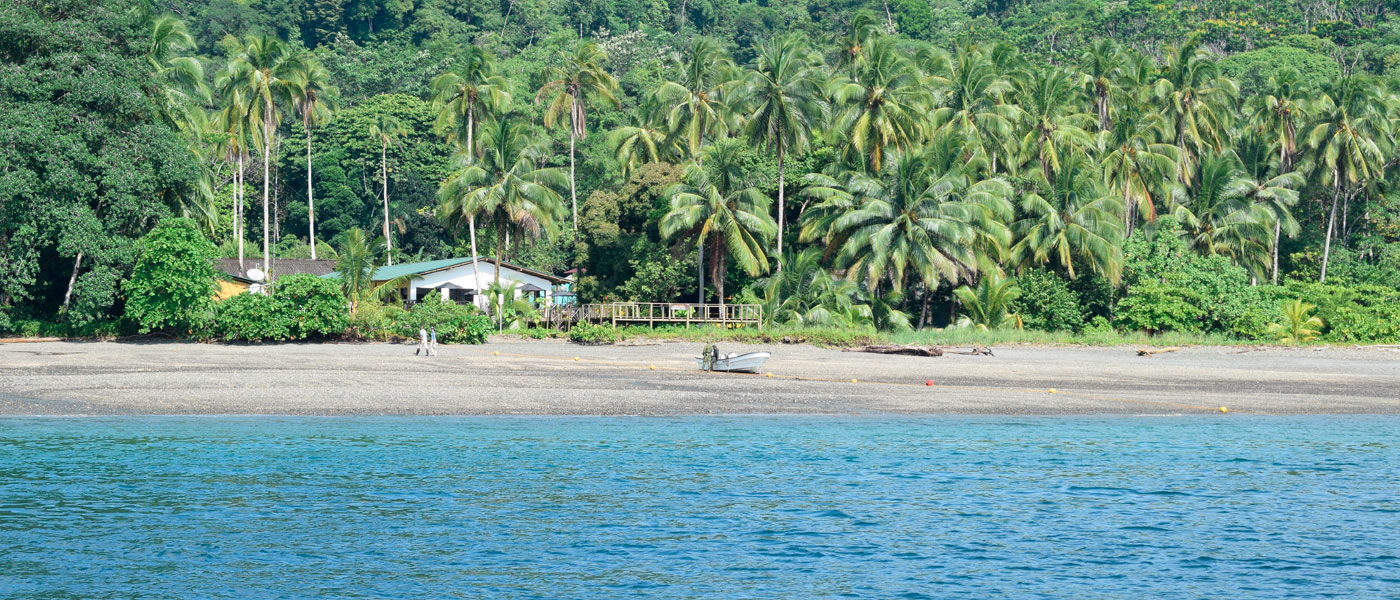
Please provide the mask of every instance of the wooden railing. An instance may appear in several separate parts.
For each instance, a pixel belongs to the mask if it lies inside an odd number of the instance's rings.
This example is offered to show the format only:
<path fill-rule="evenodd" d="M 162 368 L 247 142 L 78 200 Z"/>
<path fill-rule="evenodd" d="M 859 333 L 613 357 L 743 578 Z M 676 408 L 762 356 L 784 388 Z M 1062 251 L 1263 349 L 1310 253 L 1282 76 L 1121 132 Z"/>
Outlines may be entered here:
<path fill-rule="evenodd" d="M 653 327 L 658 324 L 711 325 L 741 325 L 762 327 L 762 306 L 755 304 L 723 304 L 664 303 L 626 302 L 628 303 L 589 304 L 574 306 L 549 306 L 543 313 L 544 320 L 554 327 L 563 328 L 578 322 L 604 323 L 620 325 L 646 324 Z"/>

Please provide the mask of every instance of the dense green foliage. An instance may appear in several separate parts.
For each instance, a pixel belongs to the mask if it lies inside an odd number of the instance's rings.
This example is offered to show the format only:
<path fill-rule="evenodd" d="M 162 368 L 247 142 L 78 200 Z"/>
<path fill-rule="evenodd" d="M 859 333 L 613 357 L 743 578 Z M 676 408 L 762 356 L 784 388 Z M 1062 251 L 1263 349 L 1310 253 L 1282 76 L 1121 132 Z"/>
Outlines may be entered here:
<path fill-rule="evenodd" d="M 125 310 L 145 328 L 191 328 L 198 301 L 178 310 L 153 306 L 137 240 L 171 217 L 186 215 L 223 255 L 273 259 L 330 254 L 360 275 L 379 264 L 478 254 L 557 272 L 576 268 L 579 300 L 761 302 L 772 324 L 894 328 L 972 324 L 1081 332 L 1107 329 L 1276 339 L 1284 302 L 1313 304 L 1325 342 L 1400 338 L 1400 181 L 1395 140 L 1400 120 L 1400 13 L 1381 2 L 1017 0 L 984 3 L 656 0 L 604 3 L 317 0 L 14 1 L 0 8 L 0 241 L 0 331 L 52 320 L 73 332 L 111 324 Z M 305 312 L 244 324 L 281 296 L 223 302 L 214 311 L 219 338 L 298 339 L 345 329 L 345 311 L 362 327 L 396 331 L 408 322 L 376 305 L 384 290 L 353 276 L 340 281 L 340 312 L 325 285 L 293 281 Z M 501 303 L 491 316 L 523 327 L 529 311 Z"/>
<path fill-rule="evenodd" d="M 394 329 L 397 334 L 408 339 L 417 340 L 420 328 L 436 327 L 439 343 L 454 344 L 460 343 L 477 344 L 485 343 L 485 337 L 495 329 L 491 320 L 474 306 L 443 302 L 439 296 L 429 295 L 422 301 L 414 305 L 411 310 L 399 312 L 394 320 Z"/>
<path fill-rule="evenodd" d="M 168 328 L 185 335 L 209 318 L 214 303 L 213 296 L 218 275 L 211 262 L 215 252 L 213 244 L 198 231 L 194 222 L 188 219 L 170 219 L 162 222 L 139 241 L 137 260 L 132 274 L 123 287 L 126 298 L 125 314 L 138 324 L 142 332 Z"/>

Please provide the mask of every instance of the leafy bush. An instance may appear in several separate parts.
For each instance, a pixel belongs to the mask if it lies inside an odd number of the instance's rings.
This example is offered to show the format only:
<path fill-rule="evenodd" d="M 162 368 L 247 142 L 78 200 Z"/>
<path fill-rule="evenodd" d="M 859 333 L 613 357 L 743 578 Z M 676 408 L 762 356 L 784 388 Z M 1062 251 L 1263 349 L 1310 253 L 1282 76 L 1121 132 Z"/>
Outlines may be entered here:
<path fill-rule="evenodd" d="M 1329 341 L 1346 342 L 1400 342 L 1400 290 L 1385 287 L 1364 285 L 1348 286 L 1293 282 L 1284 290 L 1287 295 L 1317 307 L 1316 316 L 1320 317 L 1326 324 L 1322 339 Z"/>
<path fill-rule="evenodd" d="M 347 303 L 335 281 L 306 274 L 297 274 L 279 278 L 274 287 L 274 299 L 290 321 L 290 333 L 292 340 L 343 334 L 349 324 Z"/>
<path fill-rule="evenodd" d="M 1297 299 L 1283 303 L 1281 310 L 1284 319 L 1279 322 L 1269 324 L 1268 329 L 1271 334 L 1275 335 L 1280 342 L 1296 344 L 1308 342 L 1316 339 L 1324 325 L 1323 321 L 1311 313 L 1316 307 Z"/>
<path fill-rule="evenodd" d="M 217 250 L 199 230 L 193 220 L 180 218 L 164 220 L 138 242 L 139 257 L 131 277 L 124 286 L 127 297 L 126 315 L 138 323 L 142 333 L 155 329 L 170 328 L 187 334 L 200 322 L 207 320 L 214 303 L 213 296 L 218 275 L 212 263 Z"/>
<path fill-rule="evenodd" d="M 485 342 L 487 336 L 494 328 L 490 319 L 473 305 L 460 305 L 453 302 L 443 301 L 440 296 L 430 294 L 407 311 L 397 313 L 394 317 L 392 330 L 397 334 L 410 339 L 417 339 L 419 330 L 436 327 L 438 342 L 448 344 L 480 344 Z"/>
<path fill-rule="evenodd" d="M 1084 327 L 1085 315 L 1077 295 L 1071 290 L 1067 281 L 1055 273 L 1042 269 L 1034 269 L 1021 274 L 1016 278 L 1022 294 L 1010 304 L 1010 310 L 1021 317 L 1024 328 L 1050 331 L 1079 331 Z"/>
<path fill-rule="evenodd" d="M 1148 283 L 1136 286 L 1130 290 L 1129 295 L 1119 302 L 1115 314 L 1115 324 L 1122 329 L 1160 333 L 1167 331 L 1190 332 L 1201 332 L 1205 316 L 1199 307 L 1203 300 L 1201 296 L 1191 290 L 1180 287 Z"/>
<path fill-rule="evenodd" d="M 225 341 L 278 341 L 290 339 L 292 335 L 292 320 L 289 314 L 274 297 L 262 294 L 245 293 L 237 295 L 218 303 L 210 330 L 212 337 Z"/>
<path fill-rule="evenodd" d="M 595 345 L 616 343 L 620 338 L 619 332 L 611 326 L 603 325 L 595 325 L 587 323 L 578 323 L 569 332 L 569 339 L 575 343 Z"/>

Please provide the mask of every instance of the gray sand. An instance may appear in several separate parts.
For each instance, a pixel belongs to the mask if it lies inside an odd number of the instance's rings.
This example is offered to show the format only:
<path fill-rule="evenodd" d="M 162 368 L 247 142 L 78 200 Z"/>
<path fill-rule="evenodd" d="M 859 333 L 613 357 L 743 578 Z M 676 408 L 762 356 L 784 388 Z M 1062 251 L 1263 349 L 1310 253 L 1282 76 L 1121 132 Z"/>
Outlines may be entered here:
<path fill-rule="evenodd" d="M 558 341 L 518 341 L 503 339 L 481 346 L 443 346 L 437 358 L 414 357 L 411 344 L 297 344 L 254 346 L 178 343 L 60 342 L 0 344 L 0 415 L 255 414 L 333 415 L 354 414 L 582 415 L 963 413 L 968 414 L 1185 414 L 1218 411 L 1275 414 L 1400 413 L 1400 353 L 1382 349 L 1288 349 L 1190 348 L 1149 358 L 1137 357 L 1132 348 L 1002 347 L 992 357 L 953 355 L 935 358 L 876 355 L 790 345 L 758 346 L 722 345 L 724 351 L 768 350 L 774 354 L 764 369 L 774 376 L 707 374 L 694 370 L 695 343 L 651 343 L 646 345 L 586 347 Z"/>

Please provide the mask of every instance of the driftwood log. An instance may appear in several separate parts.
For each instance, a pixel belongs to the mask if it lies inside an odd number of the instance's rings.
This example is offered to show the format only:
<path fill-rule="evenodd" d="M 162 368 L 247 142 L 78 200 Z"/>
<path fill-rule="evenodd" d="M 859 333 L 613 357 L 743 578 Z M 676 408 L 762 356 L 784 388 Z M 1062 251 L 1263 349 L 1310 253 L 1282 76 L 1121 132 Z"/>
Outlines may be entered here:
<path fill-rule="evenodd" d="M 1142 348 L 1137 350 L 1137 356 L 1150 357 L 1156 354 L 1175 352 L 1181 349 L 1178 347 L 1169 347 L 1155 350 L 1154 349 Z"/>
<path fill-rule="evenodd" d="M 866 352 L 870 353 L 885 354 L 918 356 L 931 357 L 940 357 L 944 353 L 943 349 L 937 347 L 915 346 L 885 345 L 868 345 L 859 347 L 847 349 L 847 351 Z"/>

